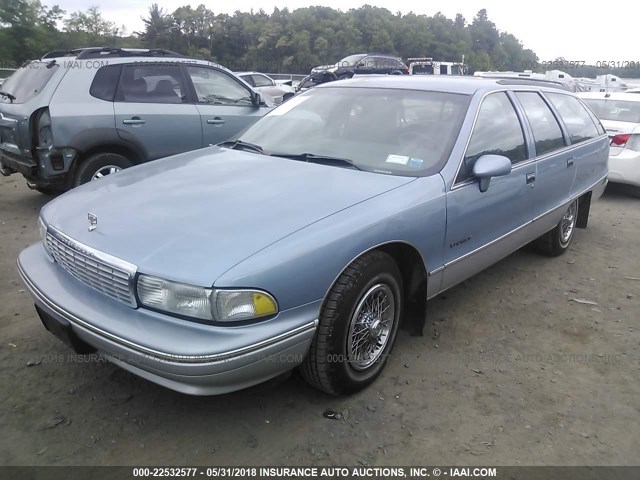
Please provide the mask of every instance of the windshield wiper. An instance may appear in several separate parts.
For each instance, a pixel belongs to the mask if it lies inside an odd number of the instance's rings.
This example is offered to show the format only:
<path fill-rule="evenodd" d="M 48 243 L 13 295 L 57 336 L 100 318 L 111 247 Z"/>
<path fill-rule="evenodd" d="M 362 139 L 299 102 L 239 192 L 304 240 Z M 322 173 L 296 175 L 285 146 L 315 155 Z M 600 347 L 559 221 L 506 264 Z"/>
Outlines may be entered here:
<path fill-rule="evenodd" d="M 328 164 L 332 164 L 344 165 L 357 170 L 362 170 L 362 168 L 358 167 L 353 161 L 345 158 L 335 157 L 310 153 L 293 154 L 281 153 L 271 153 L 272 156 L 304 161 L 311 163 Z"/>
<path fill-rule="evenodd" d="M 243 150 L 252 151 L 258 153 L 264 154 L 263 148 L 259 145 L 243 141 L 239 139 L 234 141 L 226 141 L 218 144 L 218 146 L 233 149 L 239 149 Z"/>
<path fill-rule="evenodd" d="M 11 102 L 12 104 L 15 99 L 16 101 L 16 97 L 13 95 L 9 93 L 2 91 L 0 91 L 0 95 L 2 95 L 9 99 Z"/>

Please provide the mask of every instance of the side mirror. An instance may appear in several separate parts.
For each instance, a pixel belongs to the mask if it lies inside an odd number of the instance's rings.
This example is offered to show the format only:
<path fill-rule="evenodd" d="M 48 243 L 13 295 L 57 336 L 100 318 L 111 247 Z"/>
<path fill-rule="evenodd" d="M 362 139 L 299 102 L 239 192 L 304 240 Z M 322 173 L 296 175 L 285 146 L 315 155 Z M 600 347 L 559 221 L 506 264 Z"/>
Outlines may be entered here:
<path fill-rule="evenodd" d="M 263 103 L 263 101 L 261 95 L 257 92 L 253 91 L 252 94 L 251 99 L 254 106 L 257 107 L 261 106 Z"/>
<path fill-rule="evenodd" d="M 511 162 L 507 157 L 499 155 L 483 155 L 475 161 L 473 168 L 473 175 L 480 179 L 480 191 L 484 192 L 488 190 L 492 177 L 495 177 L 507 175 L 511 172 L 512 166 Z"/>

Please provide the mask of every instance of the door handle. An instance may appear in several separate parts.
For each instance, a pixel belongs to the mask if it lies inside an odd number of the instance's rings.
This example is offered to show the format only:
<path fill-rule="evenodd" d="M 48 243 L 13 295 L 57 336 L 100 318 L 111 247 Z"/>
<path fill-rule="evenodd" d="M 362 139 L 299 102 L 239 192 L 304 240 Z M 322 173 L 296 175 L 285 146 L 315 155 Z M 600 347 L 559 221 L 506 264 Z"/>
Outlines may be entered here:
<path fill-rule="evenodd" d="M 215 117 L 212 119 L 208 119 L 207 122 L 208 124 L 217 125 L 221 125 L 225 123 L 225 122 L 226 121 L 219 117 Z"/>
<path fill-rule="evenodd" d="M 568 168 L 574 165 L 574 158 L 569 158 L 567 161 L 567 168 Z"/>
<path fill-rule="evenodd" d="M 139 117 L 135 116 L 130 119 L 126 119 L 122 121 L 123 124 L 128 125 L 141 125 L 146 123 L 147 122 Z"/>
<path fill-rule="evenodd" d="M 536 178 L 536 174 L 534 173 L 529 173 L 527 174 L 526 175 L 526 182 L 527 184 L 531 184 L 533 187 L 533 183 L 534 183 Z"/>

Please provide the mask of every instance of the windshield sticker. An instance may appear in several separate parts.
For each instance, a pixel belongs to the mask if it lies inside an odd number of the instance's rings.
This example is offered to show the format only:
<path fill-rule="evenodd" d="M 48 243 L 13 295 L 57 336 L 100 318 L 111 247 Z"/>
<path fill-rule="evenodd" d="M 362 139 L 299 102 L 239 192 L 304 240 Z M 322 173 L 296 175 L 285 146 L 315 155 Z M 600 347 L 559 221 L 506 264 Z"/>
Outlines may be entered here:
<path fill-rule="evenodd" d="M 386 159 L 386 163 L 391 163 L 403 165 L 407 165 L 410 159 L 410 157 L 401 155 L 389 154 Z"/>
<path fill-rule="evenodd" d="M 408 163 L 408 166 L 412 168 L 420 169 L 423 168 L 423 159 L 411 158 Z"/>

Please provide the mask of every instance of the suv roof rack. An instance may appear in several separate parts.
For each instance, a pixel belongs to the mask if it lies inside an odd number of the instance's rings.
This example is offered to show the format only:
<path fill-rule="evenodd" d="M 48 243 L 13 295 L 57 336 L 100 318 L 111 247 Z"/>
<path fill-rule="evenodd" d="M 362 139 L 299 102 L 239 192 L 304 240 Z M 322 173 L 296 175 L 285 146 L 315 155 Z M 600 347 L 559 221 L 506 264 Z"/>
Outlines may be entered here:
<path fill-rule="evenodd" d="M 574 91 L 567 85 L 553 80 L 537 79 L 517 77 L 481 77 L 479 78 L 492 79 L 496 79 L 498 84 L 505 85 L 531 85 L 547 87 L 557 88 L 569 91 Z"/>
<path fill-rule="evenodd" d="M 77 59 L 99 58 L 108 57 L 183 57 L 183 55 L 169 50 L 156 48 L 150 49 L 131 49 L 115 47 L 92 47 L 88 48 L 71 50 L 77 52 Z"/>
<path fill-rule="evenodd" d="M 40 59 L 46 59 L 60 57 L 75 56 L 79 54 L 84 48 L 76 48 L 78 49 L 62 50 L 56 50 L 45 53 Z"/>

